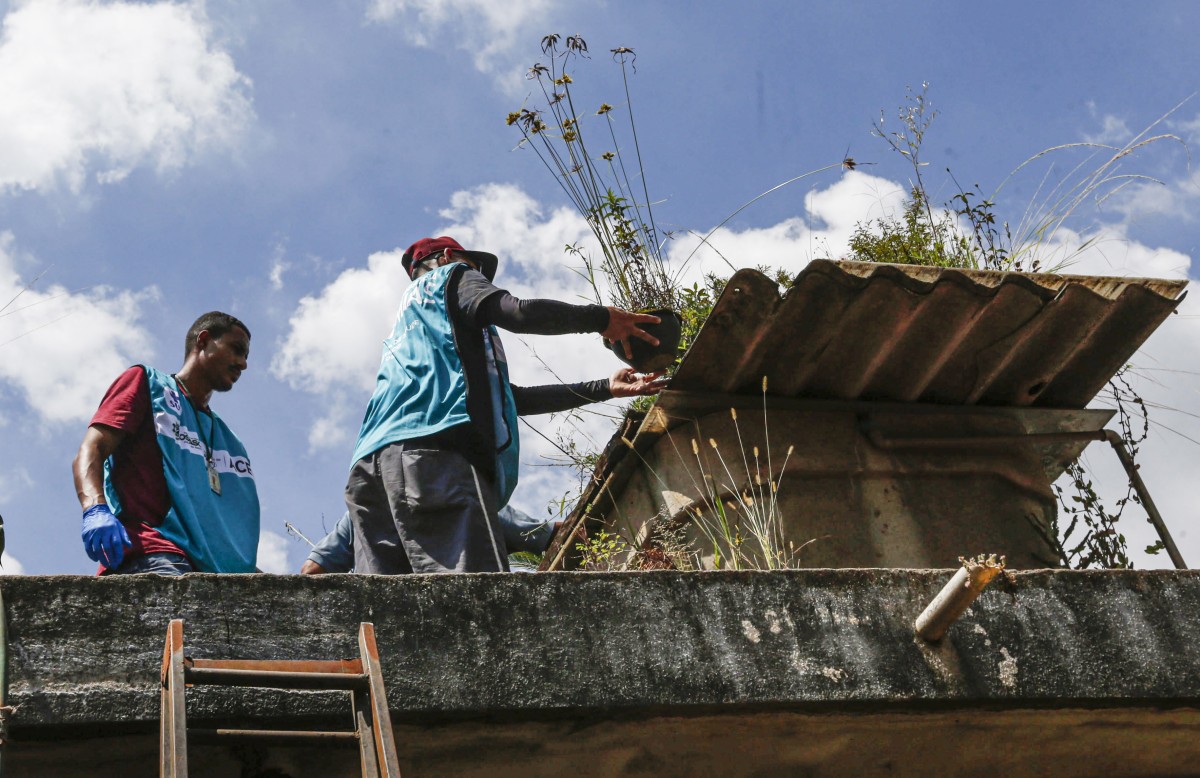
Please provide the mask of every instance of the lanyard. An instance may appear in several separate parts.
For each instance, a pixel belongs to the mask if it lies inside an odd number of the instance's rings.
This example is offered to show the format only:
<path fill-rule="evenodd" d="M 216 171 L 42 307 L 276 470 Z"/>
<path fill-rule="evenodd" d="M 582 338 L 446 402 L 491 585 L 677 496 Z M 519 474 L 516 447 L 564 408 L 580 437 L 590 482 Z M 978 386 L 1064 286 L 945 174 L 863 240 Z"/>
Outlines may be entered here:
<path fill-rule="evenodd" d="M 197 436 L 203 446 L 207 469 L 210 488 L 218 497 L 221 493 L 220 480 L 215 465 L 213 452 L 215 440 L 215 428 L 216 418 L 214 413 L 209 409 L 201 410 L 196 406 L 186 385 L 176 374 L 171 374 L 179 388 L 195 412 L 197 421 Z M 209 439 L 205 442 L 200 419 L 201 412 L 210 416 L 210 424 Z"/>

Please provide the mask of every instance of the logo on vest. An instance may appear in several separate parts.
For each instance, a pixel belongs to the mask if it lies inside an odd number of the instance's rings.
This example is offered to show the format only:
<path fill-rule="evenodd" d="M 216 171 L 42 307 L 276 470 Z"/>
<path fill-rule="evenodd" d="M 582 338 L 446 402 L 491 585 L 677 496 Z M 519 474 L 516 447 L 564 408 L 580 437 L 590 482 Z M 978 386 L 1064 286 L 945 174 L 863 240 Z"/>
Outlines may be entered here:
<path fill-rule="evenodd" d="M 176 420 L 171 423 L 171 432 L 177 442 L 181 444 L 186 444 L 187 448 L 195 452 L 201 451 L 201 442 L 198 436 L 193 435 L 187 428 L 181 426 L 180 422 Z"/>
<path fill-rule="evenodd" d="M 182 407 L 180 399 L 178 395 L 174 389 L 170 387 L 164 387 L 165 402 L 169 409 L 178 414 L 182 412 Z"/>
<path fill-rule="evenodd" d="M 221 473 L 231 473 L 240 477 L 254 479 L 253 472 L 251 468 L 249 460 L 243 456 L 235 456 L 224 450 L 214 452 L 214 466 L 217 471 Z"/>

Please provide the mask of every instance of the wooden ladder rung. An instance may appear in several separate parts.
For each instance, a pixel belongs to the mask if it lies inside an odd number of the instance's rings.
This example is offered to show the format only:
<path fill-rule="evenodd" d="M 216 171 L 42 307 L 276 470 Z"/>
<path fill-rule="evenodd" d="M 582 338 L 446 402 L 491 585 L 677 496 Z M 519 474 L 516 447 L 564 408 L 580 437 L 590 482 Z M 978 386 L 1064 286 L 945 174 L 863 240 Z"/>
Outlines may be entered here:
<path fill-rule="evenodd" d="M 211 729 L 188 728 L 187 733 L 190 741 L 199 744 L 223 744 L 232 741 L 293 746 L 310 744 L 357 747 L 359 739 L 358 733 L 354 731 L 258 730 L 232 729 L 223 728 Z"/>
<path fill-rule="evenodd" d="M 184 676 L 185 683 L 195 685 L 214 685 L 287 689 L 365 691 L 369 689 L 370 678 L 365 674 L 326 673 L 204 668 L 190 668 L 185 665 Z"/>
<path fill-rule="evenodd" d="M 363 674 L 362 660 L 358 659 L 320 660 L 258 660 L 236 659 L 211 659 L 185 657 L 185 665 L 197 668 L 210 669 L 253 670 L 325 673 Z"/>

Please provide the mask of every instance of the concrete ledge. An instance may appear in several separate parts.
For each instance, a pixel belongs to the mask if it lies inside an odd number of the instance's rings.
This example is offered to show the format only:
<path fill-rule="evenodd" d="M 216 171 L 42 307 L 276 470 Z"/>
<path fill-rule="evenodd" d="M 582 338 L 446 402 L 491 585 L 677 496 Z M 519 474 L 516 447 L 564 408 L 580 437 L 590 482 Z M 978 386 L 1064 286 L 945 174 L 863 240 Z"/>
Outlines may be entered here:
<path fill-rule="evenodd" d="M 396 722 L 499 716 L 532 720 L 558 715 L 712 715 L 714 711 L 803 711 L 819 713 L 964 707 L 1037 708 L 1188 707 L 1200 700 L 1200 571 L 1034 571 L 991 586 L 937 647 L 914 638 L 911 623 L 953 571 L 865 570 L 807 570 L 774 573 L 573 573 L 397 577 L 345 576 L 267 576 L 10 577 L 0 580 L 9 622 L 9 700 L 20 708 L 12 724 L 15 738 L 46 727 L 93 728 L 150 724 L 158 719 L 158 677 L 165 627 L 171 618 L 184 618 L 187 653 L 197 657 L 330 658 L 355 656 L 357 622 L 374 621 Z M 189 691 L 189 716 L 249 718 L 326 715 L 345 709 L 332 695 L 199 688 Z"/>

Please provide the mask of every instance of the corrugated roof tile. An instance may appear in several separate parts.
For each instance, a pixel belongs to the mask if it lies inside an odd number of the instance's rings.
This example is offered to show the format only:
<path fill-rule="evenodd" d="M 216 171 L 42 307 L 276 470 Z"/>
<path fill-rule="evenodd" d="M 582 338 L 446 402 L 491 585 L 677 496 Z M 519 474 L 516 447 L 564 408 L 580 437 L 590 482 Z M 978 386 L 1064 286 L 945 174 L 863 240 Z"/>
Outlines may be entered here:
<path fill-rule="evenodd" d="M 672 390 L 727 393 L 758 392 L 763 375 L 769 378 L 769 394 L 805 398 L 939 403 L 958 405 L 1084 407 L 1182 300 L 1187 281 L 1002 272 L 817 260 L 810 263 L 783 297 L 773 281 L 754 270 L 736 272 L 673 380 Z"/>

